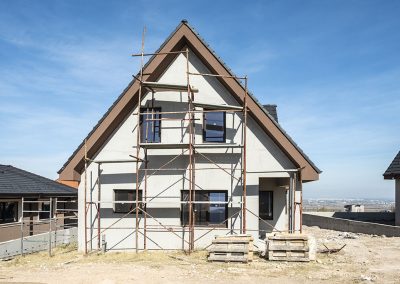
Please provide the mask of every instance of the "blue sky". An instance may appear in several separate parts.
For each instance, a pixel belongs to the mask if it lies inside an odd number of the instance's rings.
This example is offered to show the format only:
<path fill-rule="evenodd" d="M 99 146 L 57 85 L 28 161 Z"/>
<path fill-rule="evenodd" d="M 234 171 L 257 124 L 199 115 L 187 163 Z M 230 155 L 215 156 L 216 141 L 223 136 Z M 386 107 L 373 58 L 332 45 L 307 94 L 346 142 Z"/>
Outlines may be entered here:
<path fill-rule="evenodd" d="M 305 198 L 394 198 L 394 182 L 383 180 L 382 174 L 400 148 L 400 1 L 349 1 L 245 1 L 173 1 L 14 1 L 0 1 L 0 163 L 14 165 L 51 178 L 57 178 L 56 172 L 126 86 L 138 69 L 138 64 L 130 57 L 130 53 L 139 51 L 142 26 L 147 25 L 146 51 L 154 51 L 178 24 L 181 19 L 187 19 L 235 73 L 249 75 L 249 88 L 262 103 L 277 103 L 280 123 L 301 147 L 323 171 L 319 181 L 305 185 Z"/>

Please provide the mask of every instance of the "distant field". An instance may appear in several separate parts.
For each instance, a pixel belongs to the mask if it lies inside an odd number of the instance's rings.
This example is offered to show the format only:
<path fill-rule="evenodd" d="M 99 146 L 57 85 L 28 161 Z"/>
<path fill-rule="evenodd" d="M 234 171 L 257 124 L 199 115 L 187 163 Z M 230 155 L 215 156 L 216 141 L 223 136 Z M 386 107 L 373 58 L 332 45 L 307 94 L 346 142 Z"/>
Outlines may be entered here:
<path fill-rule="evenodd" d="M 395 207 L 394 201 L 390 200 L 361 199 L 347 199 L 349 200 L 343 199 L 303 199 L 303 210 L 308 212 L 313 211 L 334 211 L 339 212 L 344 211 L 344 205 L 357 204 L 364 205 L 366 212 L 376 212 L 389 211 L 393 212 Z"/>

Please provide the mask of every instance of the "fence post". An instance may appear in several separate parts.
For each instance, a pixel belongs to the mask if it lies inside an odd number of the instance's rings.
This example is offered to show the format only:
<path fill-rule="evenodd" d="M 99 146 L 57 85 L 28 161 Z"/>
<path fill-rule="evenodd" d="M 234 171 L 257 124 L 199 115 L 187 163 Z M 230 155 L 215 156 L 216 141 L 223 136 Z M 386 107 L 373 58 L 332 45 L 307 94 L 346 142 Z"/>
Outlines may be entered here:
<path fill-rule="evenodd" d="M 20 241 L 21 256 L 25 255 L 23 253 L 23 244 L 24 230 L 23 232 L 24 228 L 23 226 L 24 222 L 23 223 L 24 219 L 24 197 L 22 197 L 21 204 L 22 202 L 21 207 L 21 243 Z"/>
<path fill-rule="evenodd" d="M 52 199 L 50 196 L 49 216 L 49 225 L 48 242 L 48 252 L 50 258 L 52 256 L 51 251 L 51 244 L 52 224 Z"/>

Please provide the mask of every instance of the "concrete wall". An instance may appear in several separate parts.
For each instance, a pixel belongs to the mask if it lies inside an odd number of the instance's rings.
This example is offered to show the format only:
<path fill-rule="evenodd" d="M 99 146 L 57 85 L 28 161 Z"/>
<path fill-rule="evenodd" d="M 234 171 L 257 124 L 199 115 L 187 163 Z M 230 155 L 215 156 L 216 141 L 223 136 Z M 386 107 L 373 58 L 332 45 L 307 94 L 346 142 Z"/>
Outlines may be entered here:
<path fill-rule="evenodd" d="M 321 228 L 339 231 L 359 233 L 379 235 L 384 235 L 390 237 L 400 237 L 400 227 L 380 224 L 375 223 L 350 220 L 336 218 L 316 215 L 314 215 L 307 213 L 303 213 L 303 224 L 309 226 L 317 226 Z"/>
<path fill-rule="evenodd" d="M 390 225 L 394 225 L 395 223 L 395 213 L 391 212 L 307 212 L 307 214 L 309 214 L 328 217 L 332 217 L 341 219 L 356 220 L 356 221 L 369 222 Z"/>
<path fill-rule="evenodd" d="M 235 215 L 228 221 L 228 228 L 221 228 L 208 233 L 209 228 L 199 227 L 195 228 L 196 247 L 201 248 L 207 246 L 215 234 L 227 234 L 234 230 L 239 233 L 242 220 L 240 214 L 242 198 L 242 182 L 239 177 L 242 169 L 241 149 L 224 148 L 222 149 L 199 149 L 198 151 L 229 171 L 233 177 L 217 168 L 200 154 L 196 154 L 196 190 L 226 190 L 230 201 L 228 216 Z M 157 172 L 147 179 L 148 196 L 151 201 L 148 205 L 148 213 L 164 224 L 174 226 L 176 234 L 188 241 L 188 234 L 184 232 L 180 226 L 180 201 L 181 189 L 189 190 L 188 170 Z M 296 168 L 288 158 L 251 117 L 248 122 L 247 140 L 248 144 L 247 159 L 247 171 L 279 171 Z M 101 186 L 101 199 L 111 203 L 101 205 L 101 228 L 107 228 L 125 214 L 113 213 L 114 189 L 136 189 L 135 163 L 123 164 L 103 164 L 101 168 L 100 182 Z M 102 160 L 128 159 L 130 155 L 136 155 L 136 133 L 137 117 L 133 114 L 138 111 L 135 109 L 116 130 L 93 159 Z M 195 101 L 200 103 L 238 105 L 231 95 L 219 82 L 216 78 L 204 78 L 200 76 L 192 76 L 191 84 L 200 90 L 195 96 Z M 120 220 L 104 233 L 109 249 L 133 249 L 135 245 L 135 217 L 132 213 L 126 218 Z M 258 216 L 258 195 L 260 178 L 288 178 L 290 174 L 283 172 L 261 174 L 249 173 L 247 177 L 247 207 Z M 169 231 L 161 230 L 149 230 L 148 249 L 179 249 L 188 244 Z M 188 141 L 187 122 L 176 121 L 162 121 L 161 143 L 179 143 Z M 155 93 L 155 107 L 162 107 L 162 111 L 183 111 L 187 109 L 187 94 L 174 92 Z M 180 54 L 160 79 L 159 82 L 182 84 L 186 84 L 186 58 Z M 286 201 L 286 191 L 282 188 L 274 187 L 274 202 L 276 213 L 273 223 L 279 230 L 287 230 Z M 241 115 L 226 113 L 226 143 L 242 144 Z M 182 153 L 183 149 L 148 149 L 148 167 L 156 169 L 177 155 Z M 96 201 L 98 194 L 98 183 L 97 165 L 92 163 L 88 168 L 88 186 L 87 199 Z M 84 249 L 84 175 L 82 175 L 79 191 L 79 249 Z M 88 227 L 93 222 L 94 230 L 87 229 L 89 242 L 89 247 L 97 245 L 97 223 L 95 206 L 88 213 Z M 247 213 L 247 226 L 255 238 L 259 238 L 260 223 L 257 216 Z M 190 53 L 190 71 L 210 73 L 195 55 Z M 201 114 L 196 114 L 195 136 L 196 144 L 202 143 L 202 128 L 203 118 Z M 183 155 L 169 164 L 167 168 L 188 168 L 188 156 Z M 151 104 L 151 95 L 149 94 L 143 98 L 142 105 Z M 143 248 L 143 230 L 140 230 L 139 239 L 140 248 Z M 157 221 L 149 219 L 148 225 L 158 226 Z M 166 117 L 183 118 L 183 115 L 162 115 Z M 143 174 L 141 177 L 140 188 L 144 188 Z M 140 216 L 140 227 L 143 227 L 143 216 Z M 200 170 L 211 167 L 215 170 Z M 142 149 L 141 158 L 145 154 Z"/>
<path fill-rule="evenodd" d="M 24 237 L 23 242 L 23 253 L 26 254 L 32 253 L 45 250 L 48 250 L 49 238 L 49 233 L 36 234 L 38 235 Z M 51 242 L 52 248 L 59 245 L 73 243 L 77 241 L 77 228 L 70 228 L 51 233 Z M 0 259 L 7 259 L 14 256 L 21 254 L 21 239 L 17 239 L 9 241 L 0 243 Z"/>

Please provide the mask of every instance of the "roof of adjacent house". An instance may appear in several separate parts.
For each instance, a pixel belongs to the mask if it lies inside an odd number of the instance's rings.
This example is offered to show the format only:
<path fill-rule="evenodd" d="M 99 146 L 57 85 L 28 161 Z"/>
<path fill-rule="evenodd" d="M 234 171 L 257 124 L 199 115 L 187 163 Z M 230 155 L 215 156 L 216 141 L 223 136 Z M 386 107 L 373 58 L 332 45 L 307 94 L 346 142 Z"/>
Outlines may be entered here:
<path fill-rule="evenodd" d="M 400 179 L 400 150 L 398 153 L 383 175 L 385 179 Z"/>
<path fill-rule="evenodd" d="M 139 84 L 138 80 L 133 79 L 88 135 L 77 148 L 58 172 L 60 175 L 60 180 L 80 180 L 80 175 L 84 167 L 83 156 L 84 158 L 84 141 L 87 141 L 87 152 L 89 157 L 93 156 L 101 147 L 106 140 L 136 105 L 138 100 Z M 295 165 L 302 169 L 302 176 L 303 180 L 317 180 L 321 172 L 318 168 L 291 138 L 253 95 L 249 92 L 248 103 L 249 113 L 269 136 L 274 140 L 284 153 L 286 153 Z M 184 19 L 165 41 L 155 53 L 181 50 L 187 46 L 198 56 L 211 72 L 215 74 L 234 76 L 233 72 L 226 65 L 215 53 L 210 47 L 188 23 Z M 143 67 L 144 81 L 156 81 L 177 55 L 152 56 Z M 240 80 L 230 78 L 218 77 L 218 80 L 226 87 L 239 103 L 243 103 L 244 95 L 244 87 Z"/>
<path fill-rule="evenodd" d="M 52 180 L 35 174 L 9 165 L 0 165 L 0 197 L 9 196 L 57 196 L 77 196 L 77 190 L 71 187 L 64 185 Z"/>

